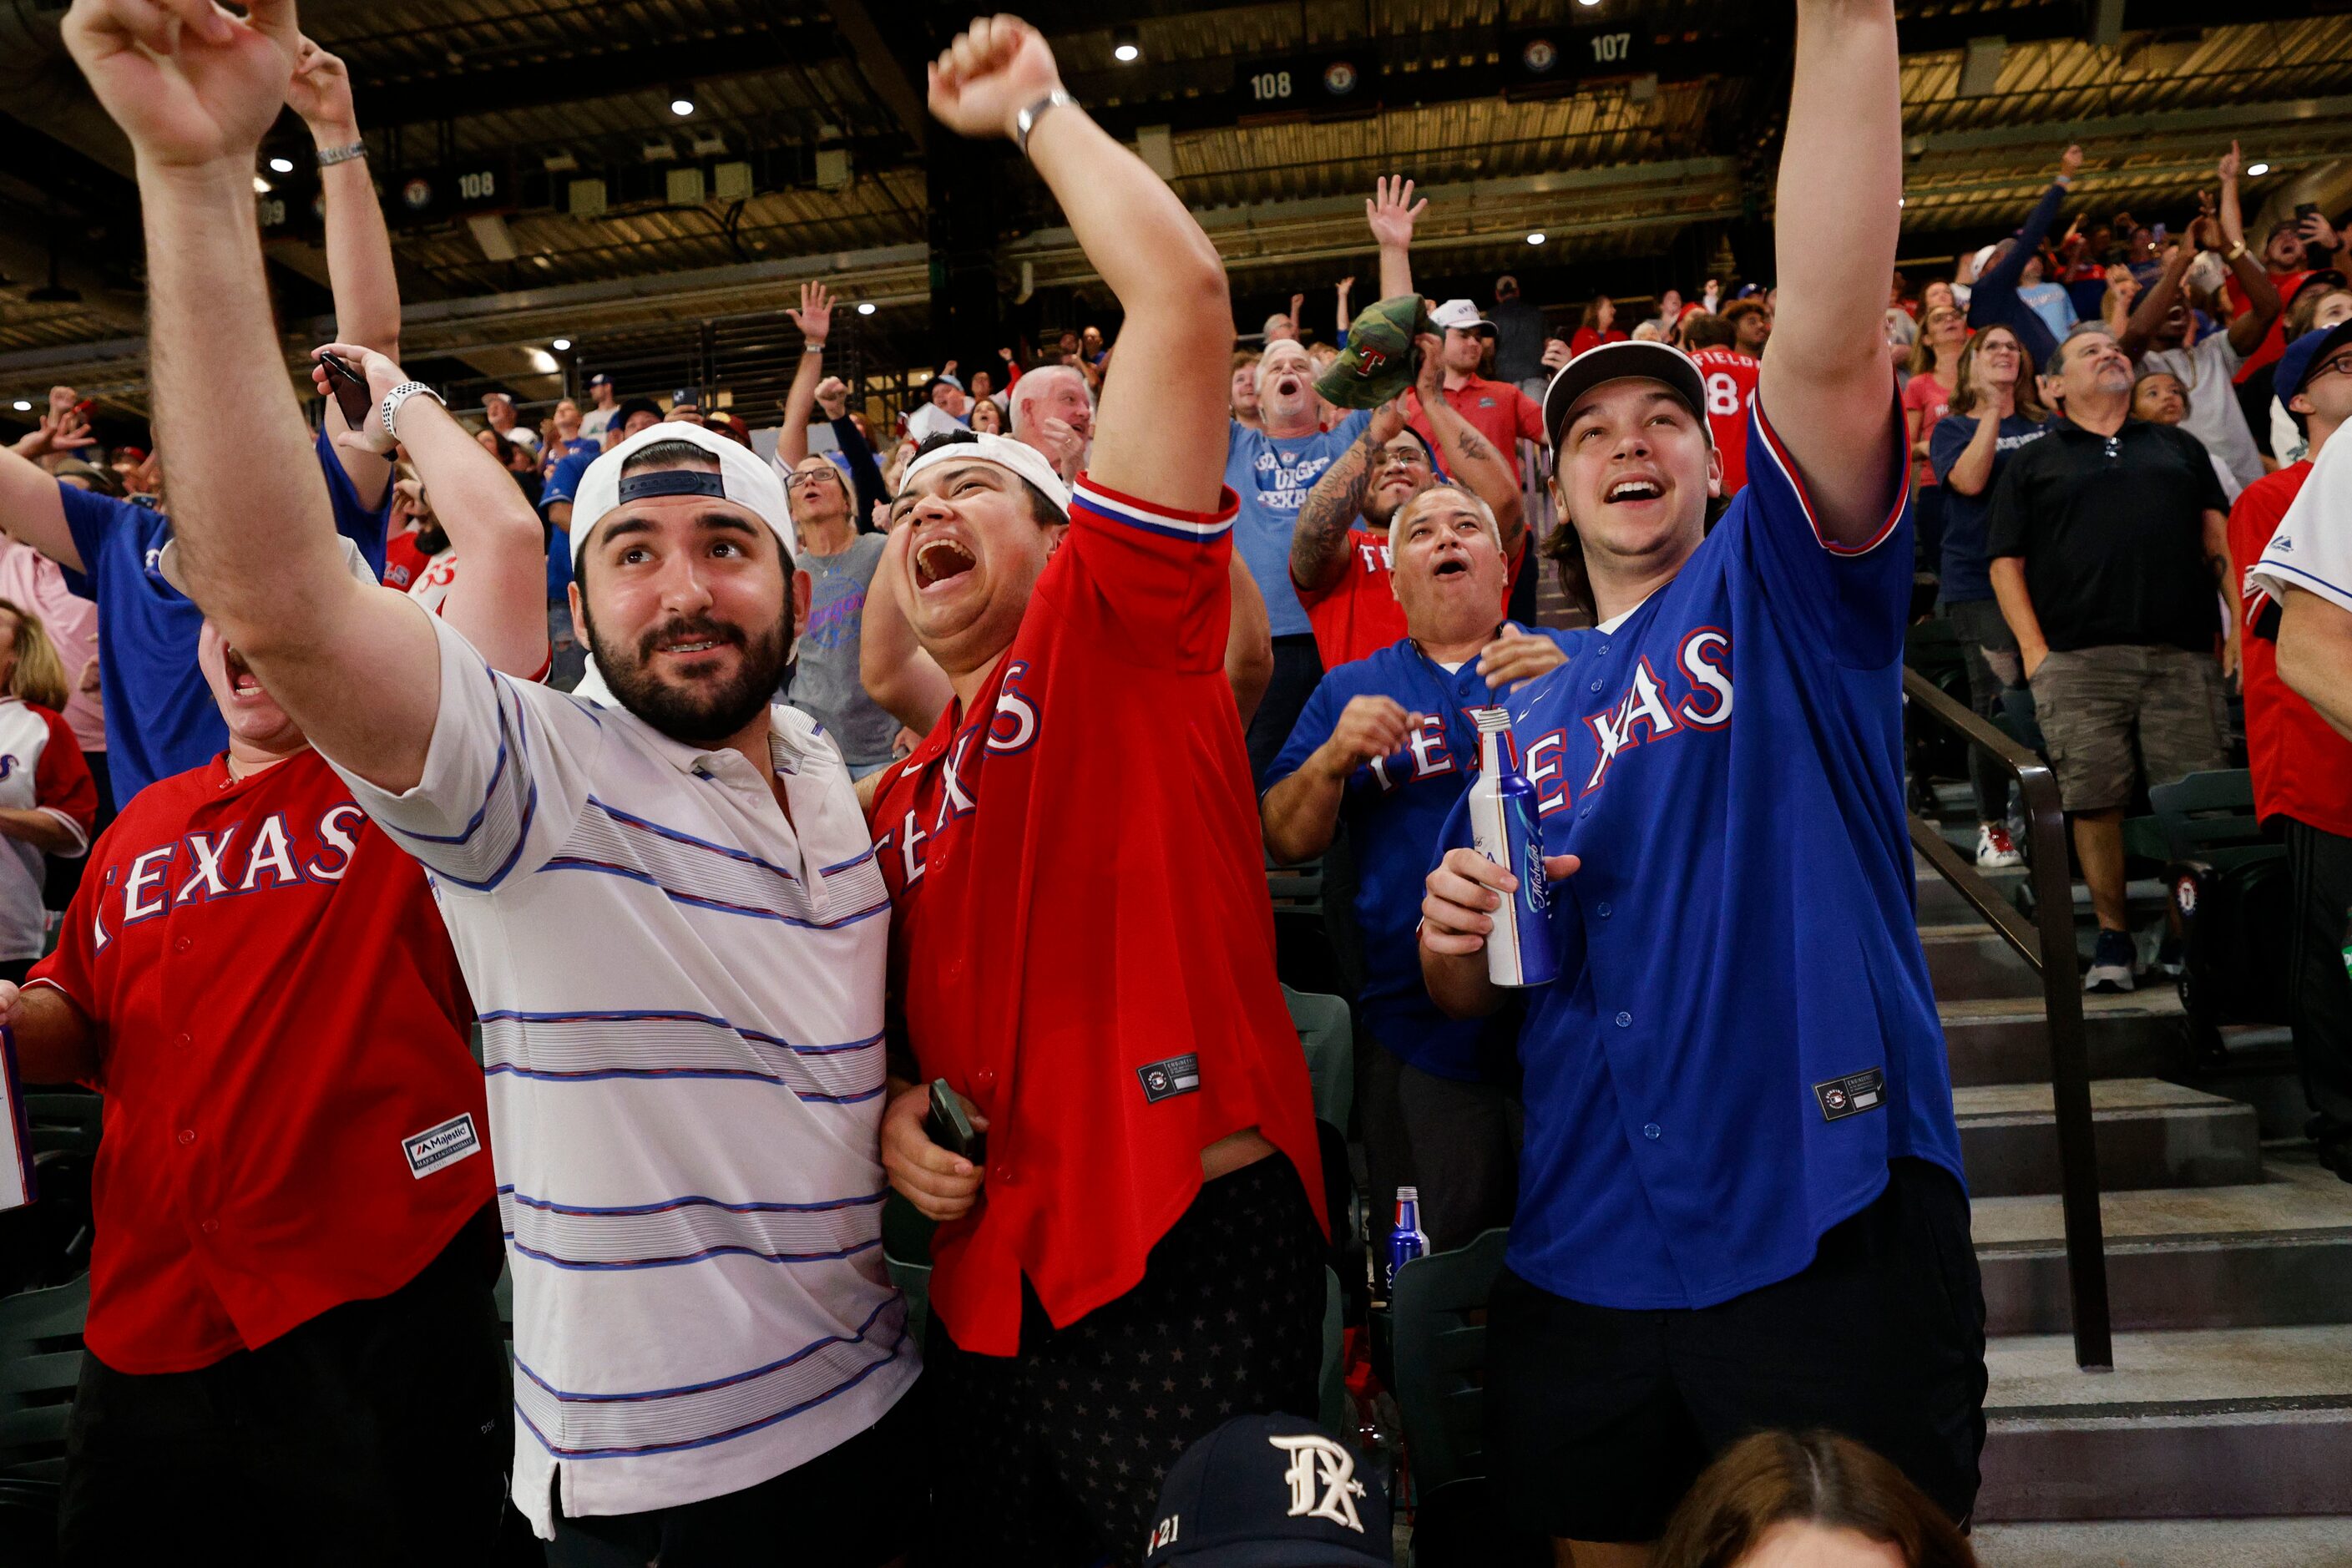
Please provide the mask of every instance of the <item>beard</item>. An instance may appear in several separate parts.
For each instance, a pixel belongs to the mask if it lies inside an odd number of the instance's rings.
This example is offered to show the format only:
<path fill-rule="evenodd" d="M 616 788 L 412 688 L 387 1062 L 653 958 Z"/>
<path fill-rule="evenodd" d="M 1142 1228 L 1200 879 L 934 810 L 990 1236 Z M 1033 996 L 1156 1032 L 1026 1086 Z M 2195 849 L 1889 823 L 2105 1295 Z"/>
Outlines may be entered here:
<path fill-rule="evenodd" d="M 620 705 L 669 738 L 687 744 L 710 746 L 732 738 L 770 705 L 784 674 L 793 638 L 789 594 L 784 613 L 776 622 L 755 635 L 705 616 L 670 618 L 640 636 L 631 648 L 602 637 L 583 595 L 582 615 L 590 649 L 609 689 Z M 705 638 L 742 647 L 743 656 L 735 673 L 723 680 L 679 684 L 656 676 L 647 667 L 656 645 L 672 638 Z"/>

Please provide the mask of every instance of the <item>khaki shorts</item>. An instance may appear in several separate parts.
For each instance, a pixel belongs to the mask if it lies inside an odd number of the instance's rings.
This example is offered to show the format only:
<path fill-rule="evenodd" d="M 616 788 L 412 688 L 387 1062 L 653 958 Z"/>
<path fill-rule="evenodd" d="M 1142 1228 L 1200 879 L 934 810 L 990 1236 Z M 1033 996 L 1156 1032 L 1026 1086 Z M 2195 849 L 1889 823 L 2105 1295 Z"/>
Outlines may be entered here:
<path fill-rule="evenodd" d="M 2153 785 L 2226 765 L 2225 702 L 2219 665 L 2211 656 L 2163 646 L 2116 645 L 2048 654 L 2030 681 L 2038 720 L 2067 812 L 2088 812 L 2125 807 L 2131 800 L 2136 773 Z"/>

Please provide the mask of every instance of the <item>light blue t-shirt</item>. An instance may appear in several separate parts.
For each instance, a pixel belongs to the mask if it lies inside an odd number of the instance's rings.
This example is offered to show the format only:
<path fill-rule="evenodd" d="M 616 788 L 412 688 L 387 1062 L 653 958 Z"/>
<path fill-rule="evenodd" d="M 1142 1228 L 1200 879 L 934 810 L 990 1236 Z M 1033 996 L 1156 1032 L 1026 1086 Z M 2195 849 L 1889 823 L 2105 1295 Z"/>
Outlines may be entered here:
<path fill-rule="evenodd" d="M 1288 571 L 1292 537 L 1303 501 L 1327 468 L 1360 437 L 1370 416 L 1369 409 L 1349 413 L 1331 430 L 1296 438 L 1277 438 L 1237 423 L 1233 424 L 1224 482 L 1236 492 L 1240 505 L 1234 529 L 1235 542 L 1266 603 L 1272 636 L 1311 634 L 1311 624 L 1299 602 Z"/>
<path fill-rule="evenodd" d="M 2062 342 L 2078 320 L 2072 297 L 2063 286 L 2054 282 L 2045 282 L 2021 287 L 2017 290 L 2019 300 L 2032 310 L 2050 329 L 2053 337 Z"/>

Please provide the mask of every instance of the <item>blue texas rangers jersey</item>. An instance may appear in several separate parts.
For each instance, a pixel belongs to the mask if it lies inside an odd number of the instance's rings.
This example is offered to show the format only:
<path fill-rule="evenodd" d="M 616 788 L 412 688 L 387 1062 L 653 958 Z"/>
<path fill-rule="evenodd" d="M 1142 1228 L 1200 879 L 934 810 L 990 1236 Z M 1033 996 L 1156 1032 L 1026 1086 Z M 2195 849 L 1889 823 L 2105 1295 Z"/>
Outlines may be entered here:
<path fill-rule="evenodd" d="M 1497 700 L 1473 658 L 1450 673 L 1409 637 L 1328 672 L 1309 698 L 1284 750 L 1260 780 L 1261 794 L 1298 770 L 1331 734 L 1349 701 L 1360 695 L 1385 696 L 1424 716 L 1424 725 L 1399 752 L 1357 768 L 1346 784 L 1341 808 L 1360 878 L 1353 905 L 1365 946 L 1366 977 L 1358 999 L 1360 1015 L 1377 1040 L 1394 1055 L 1425 1072 L 1465 1082 L 1492 1076 L 1496 1056 L 1507 1064 L 1517 1014 L 1470 1021 L 1450 1019 L 1431 1003 L 1421 978 L 1416 936 L 1426 871 L 1447 815 L 1466 789 L 1480 757 L 1475 728 L 1465 711 Z M 1582 633 L 1537 632 L 1568 647 Z"/>
<path fill-rule="evenodd" d="M 1618 621 L 1583 635 L 1570 661 L 1507 699 L 1526 773 L 1538 789 L 1547 853 L 1581 856 L 1581 868 L 1552 888 L 1561 978 L 1528 996 L 1519 1041 L 1527 1118 L 1518 1204 L 1507 1261 L 1524 1279 L 1563 1298 L 1634 1310 L 1707 1306 L 1798 1273 L 1811 1262 L 1819 1236 L 1880 1194 L 1891 1157 L 1925 1157 L 1964 1180 L 1939 1022 L 1916 926 L 1914 872 L 1902 787 L 1901 662 L 1914 567 L 1904 498 L 1873 540 L 1850 549 L 1823 542 L 1790 460 L 1757 403 L 1751 411 L 1749 482 L 1675 579 Z M 1444 844 L 1469 843 L 1465 810 L 1446 823 Z"/>

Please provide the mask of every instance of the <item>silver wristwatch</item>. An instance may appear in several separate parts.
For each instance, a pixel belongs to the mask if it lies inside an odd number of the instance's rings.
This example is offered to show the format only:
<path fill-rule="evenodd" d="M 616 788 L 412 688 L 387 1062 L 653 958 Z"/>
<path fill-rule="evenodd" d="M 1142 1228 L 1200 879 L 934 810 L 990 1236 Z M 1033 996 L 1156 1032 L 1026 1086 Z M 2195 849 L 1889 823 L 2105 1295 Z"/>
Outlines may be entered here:
<path fill-rule="evenodd" d="M 317 165 L 322 168 L 364 157 L 368 154 L 365 141 L 358 141 L 345 145 L 318 149 L 315 154 Z"/>
<path fill-rule="evenodd" d="M 1020 110 L 1015 120 L 1015 139 L 1018 149 L 1025 158 L 1027 141 L 1035 124 L 1049 110 L 1057 107 L 1076 104 L 1076 98 L 1058 86 L 1051 92 Z"/>
<path fill-rule="evenodd" d="M 446 399 L 432 387 L 423 383 L 412 380 L 399 384 L 387 393 L 382 403 L 382 419 L 388 435 L 397 444 L 396 416 L 401 406 L 413 395 L 423 395 L 446 408 Z"/>

